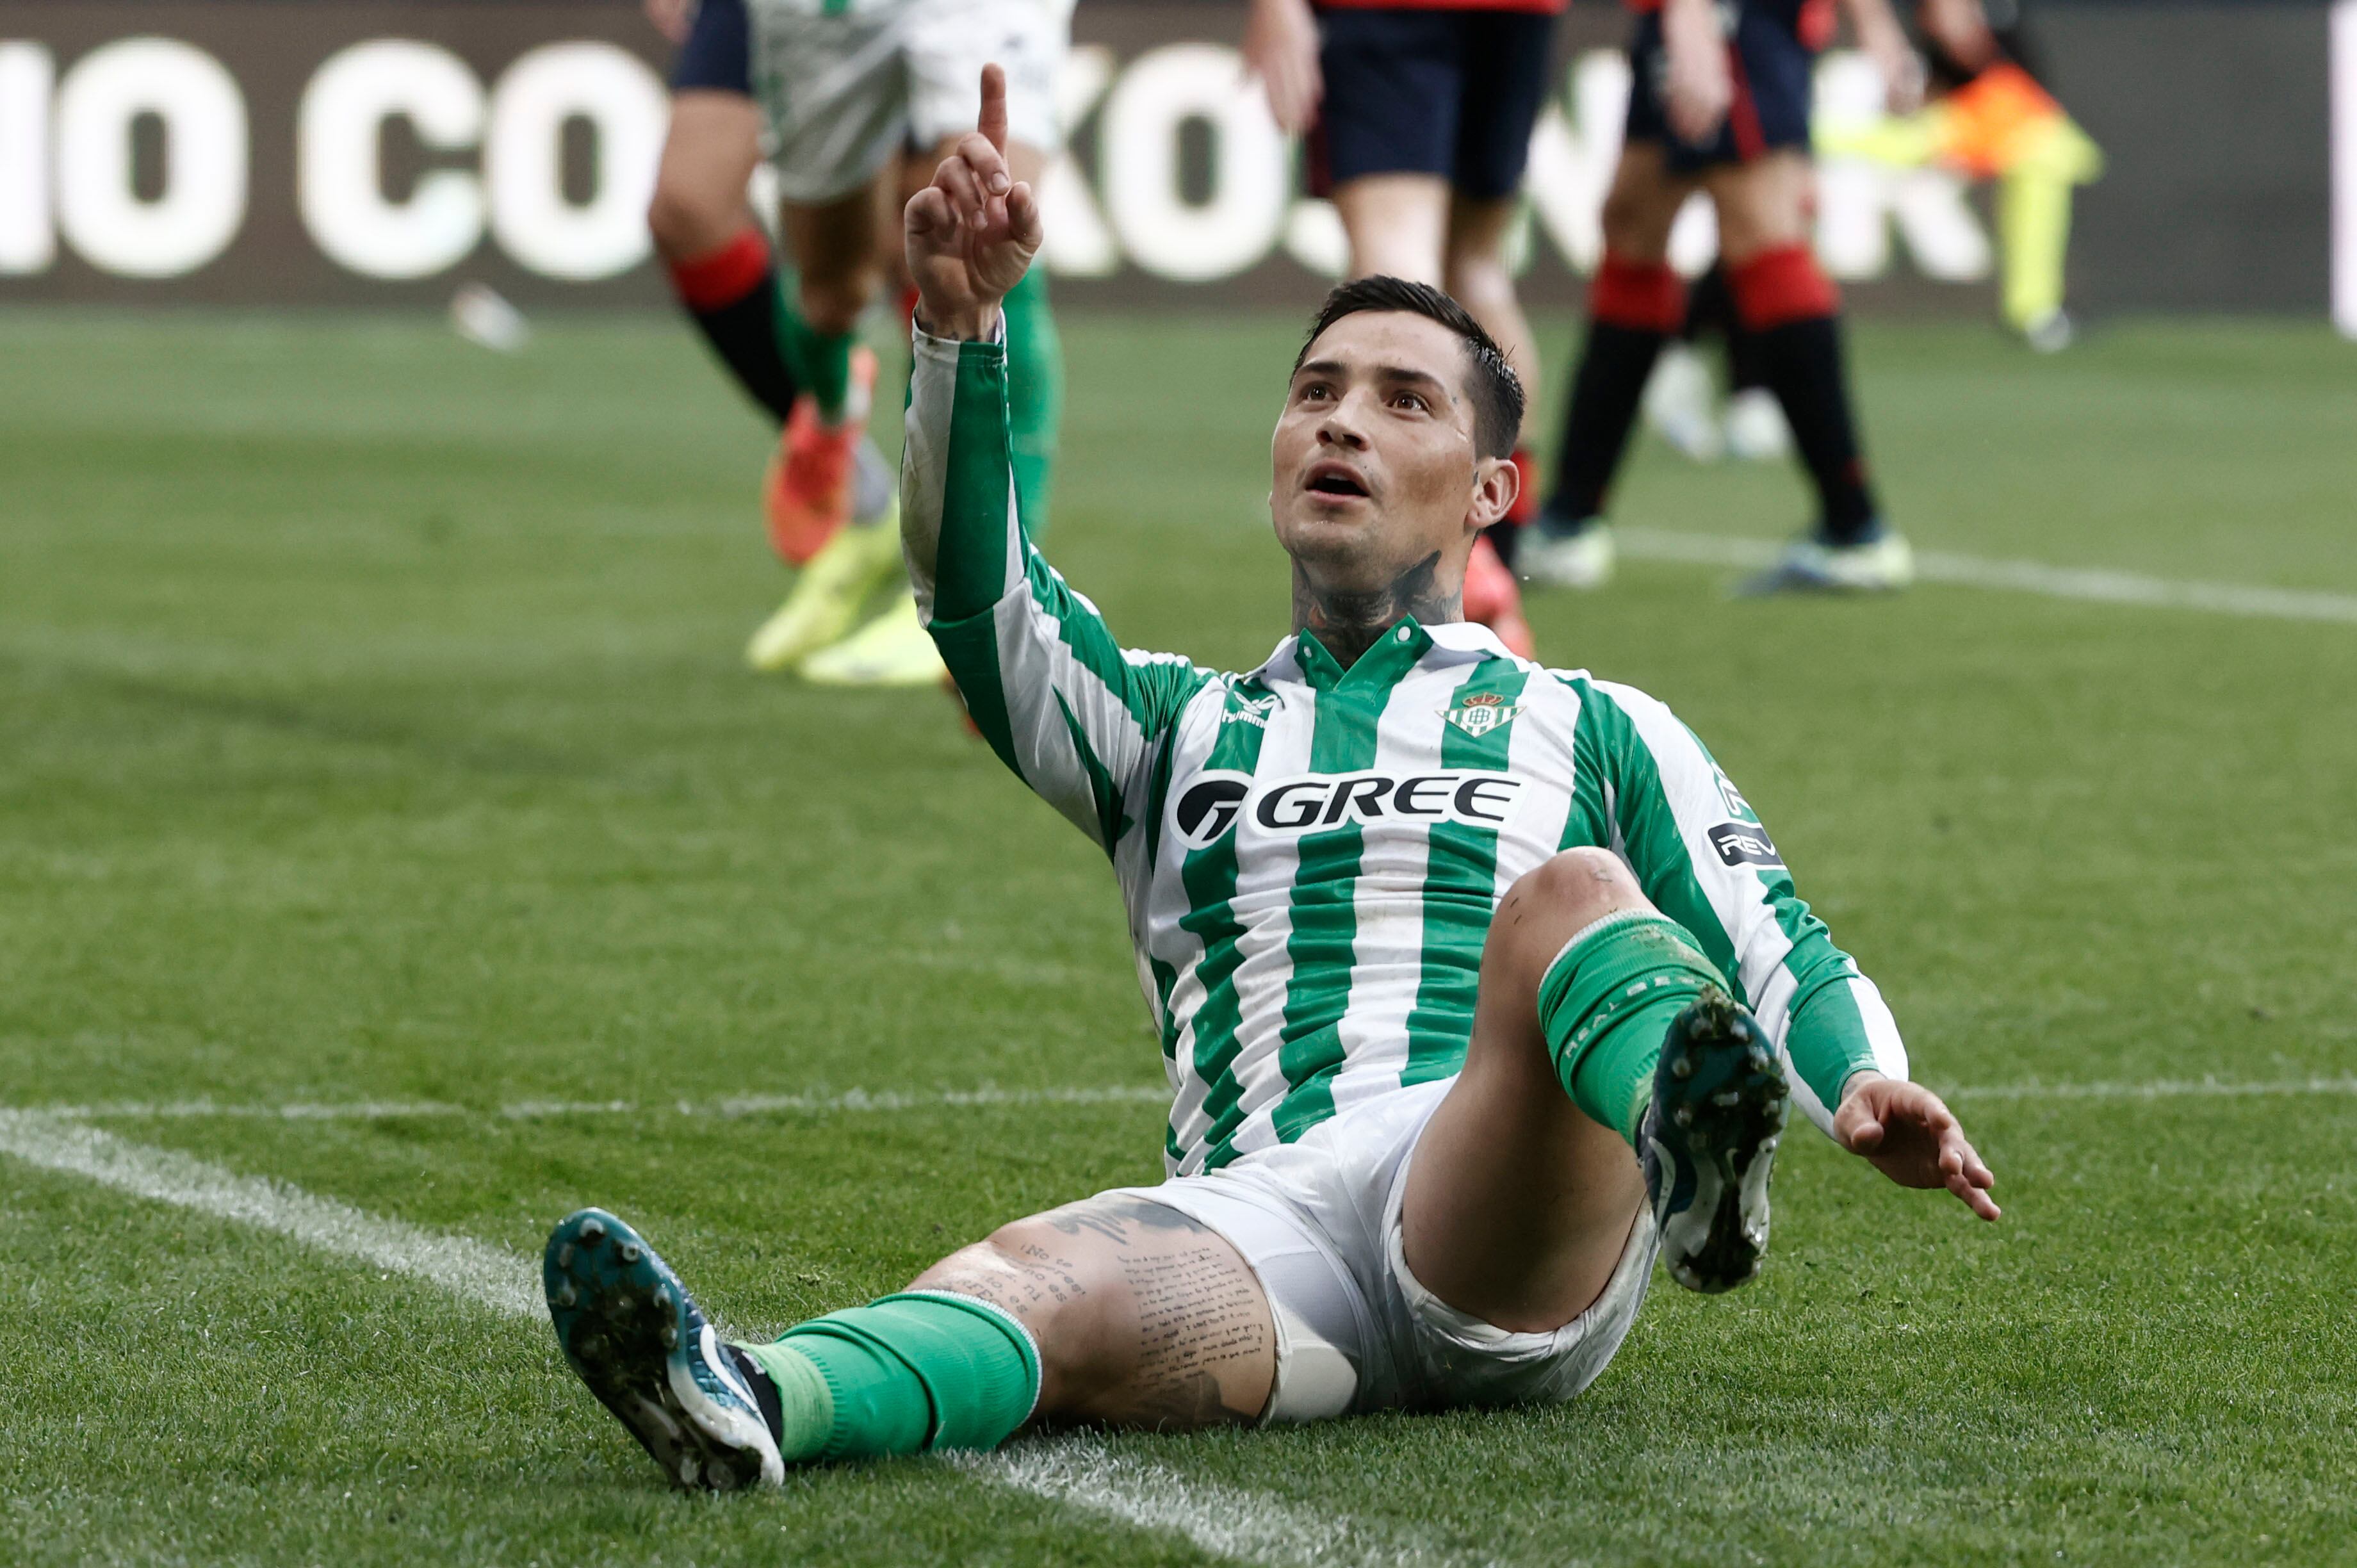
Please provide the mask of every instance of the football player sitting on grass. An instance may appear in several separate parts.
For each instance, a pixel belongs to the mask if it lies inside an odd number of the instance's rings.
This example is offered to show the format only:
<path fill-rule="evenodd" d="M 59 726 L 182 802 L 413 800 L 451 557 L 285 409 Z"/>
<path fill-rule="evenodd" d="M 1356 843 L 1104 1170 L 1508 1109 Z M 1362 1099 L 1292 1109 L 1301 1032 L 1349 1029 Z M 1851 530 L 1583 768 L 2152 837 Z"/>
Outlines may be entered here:
<path fill-rule="evenodd" d="M 980 728 L 1006 764 L 1110 855 L 1174 1092 L 1162 1185 L 1110 1191 L 1009 1224 L 923 1272 L 906 1291 L 795 1326 L 772 1343 L 725 1343 L 673 1273 L 622 1219 L 593 1208 L 566 1219 L 549 1239 L 544 1276 L 556 1334 L 572 1367 L 681 1486 L 722 1488 L 779 1482 L 791 1465 L 995 1445 L 1031 1423 L 1163 1427 L 1308 1421 L 1367 1411 L 1570 1400 L 1600 1373 L 1631 1326 L 1658 1255 L 1683 1287 L 1722 1293 L 1754 1277 L 1768 1240 L 1770 1173 L 1789 1103 L 1900 1185 L 1944 1189 L 1990 1220 L 1992 1176 L 1939 1098 L 1909 1081 L 1899 1033 L 1878 993 L 1800 900 L 1766 831 L 1699 742 L 1663 704 L 1631 689 L 1519 660 L 1458 610 L 1468 552 L 1512 503 L 1523 391 L 1487 334 L 1440 292 L 1378 276 L 1332 293 L 1293 367 L 1273 441 L 1272 521 L 1292 564 L 1294 628 L 1259 669 L 1237 676 L 1124 648 L 1028 542 L 1011 464 L 1002 302 L 1041 243 L 1038 200 L 1006 167 L 1004 80 L 985 70 L 981 121 L 905 211 L 908 259 L 920 292 L 903 486 L 903 532 L 922 614 Z"/>

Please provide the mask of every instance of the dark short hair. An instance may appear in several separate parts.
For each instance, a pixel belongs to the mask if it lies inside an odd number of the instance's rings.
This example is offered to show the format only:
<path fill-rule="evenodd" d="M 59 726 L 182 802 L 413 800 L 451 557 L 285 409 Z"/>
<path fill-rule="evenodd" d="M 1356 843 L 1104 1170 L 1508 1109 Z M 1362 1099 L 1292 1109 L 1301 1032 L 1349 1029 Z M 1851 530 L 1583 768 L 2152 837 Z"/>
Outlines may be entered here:
<path fill-rule="evenodd" d="M 1297 372 L 1312 344 L 1333 324 L 1350 315 L 1370 311 L 1411 313 L 1437 322 L 1463 340 L 1469 364 L 1468 391 L 1474 409 L 1476 446 L 1482 456 L 1507 457 L 1516 444 L 1525 406 L 1525 394 L 1521 381 L 1494 339 L 1461 305 L 1437 287 L 1380 274 L 1344 283 L 1329 292 L 1310 325 L 1293 367 Z"/>

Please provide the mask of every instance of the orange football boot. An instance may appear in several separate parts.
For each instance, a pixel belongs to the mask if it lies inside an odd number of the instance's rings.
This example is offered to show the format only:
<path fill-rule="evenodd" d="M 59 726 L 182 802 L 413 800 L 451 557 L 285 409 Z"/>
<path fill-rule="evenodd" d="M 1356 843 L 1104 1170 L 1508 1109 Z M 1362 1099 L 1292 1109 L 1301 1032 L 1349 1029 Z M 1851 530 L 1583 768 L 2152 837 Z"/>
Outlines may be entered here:
<path fill-rule="evenodd" d="M 855 451 L 866 433 L 866 416 L 878 371 L 875 354 L 864 347 L 851 350 L 850 390 L 842 421 L 832 425 L 821 422 L 814 399 L 806 394 L 797 399 L 764 478 L 764 504 L 770 541 L 779 556 L 797 567 L 807 564 L 850 518 Z"/>

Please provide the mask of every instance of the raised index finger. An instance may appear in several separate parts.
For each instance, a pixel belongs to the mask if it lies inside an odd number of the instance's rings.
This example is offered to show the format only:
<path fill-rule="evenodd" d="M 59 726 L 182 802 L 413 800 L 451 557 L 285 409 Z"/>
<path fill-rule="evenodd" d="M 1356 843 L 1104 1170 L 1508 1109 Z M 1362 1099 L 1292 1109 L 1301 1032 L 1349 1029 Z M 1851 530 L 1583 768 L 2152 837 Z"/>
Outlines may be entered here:
<path fill-rule="evenodd" d="M 995 63 L 984 66 L 981 80 L 981 104 L 977 130 L 1002 155 L 1007 146 L 1007 114 L 1006 96 L 1006 77 L 1003 68 Z"/>

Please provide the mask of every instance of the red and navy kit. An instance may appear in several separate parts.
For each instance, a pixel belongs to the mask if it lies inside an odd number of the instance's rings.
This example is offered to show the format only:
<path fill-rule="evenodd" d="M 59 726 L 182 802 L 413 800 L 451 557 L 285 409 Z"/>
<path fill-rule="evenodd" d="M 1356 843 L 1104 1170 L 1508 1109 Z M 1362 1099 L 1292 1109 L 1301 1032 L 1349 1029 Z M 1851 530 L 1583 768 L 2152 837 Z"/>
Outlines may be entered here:
<path fill-rule="evenodd" d="M 1547 93 L 1554 29 L 1566 0 L 1426 0 L 1421 4 L 1368 4 L 1361 0 L 1317 0 L 1324 91 L 1319 120 L 1309 139 L 1310 180 L 1318 194 L 1366 176 L 1394 173 L 1437 175 L 1468 199 L 1485 200 L 1510 198 L 1521 188 L 1534 124 Z"/>
<path fill-rule="evenodd" d="M 1666 104 L 1667 56 L 1663 38 L 1660 0 L 1627 0 L 1639 20 L 1630 48 L 1632 81 L 1625 130 L 1626 140 L 1664 145 L 1672 168 L 1688 172 L 1714 165 L 1749 162 L 1774 149 L 1809 146 L 1813 58 L 1831 39 L 1835 20 L 1832 0 L 1721 0 L 1715 7 L 1723 26 L 1733 24 L 1726 38 L 1735 91 L 1728 113 L 1716 135 L 1702 144 L 1683 142 L 1669 126 Z"/>
<path fill-rule="evenodd" d="M 750 96 L 752 91 L 749 63 L 749 25 L 744 0 L 700 0 L 688 37 L 675 55 L 671 80 L 673 91 L 718 91 Z"/>

